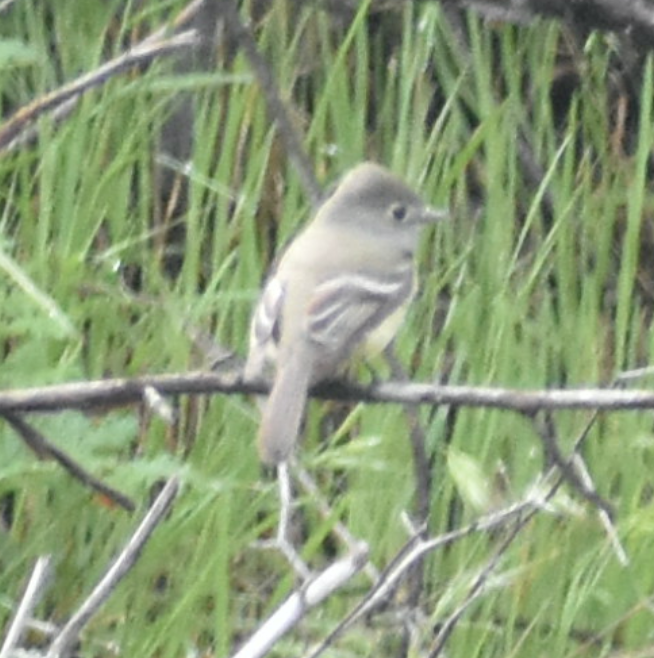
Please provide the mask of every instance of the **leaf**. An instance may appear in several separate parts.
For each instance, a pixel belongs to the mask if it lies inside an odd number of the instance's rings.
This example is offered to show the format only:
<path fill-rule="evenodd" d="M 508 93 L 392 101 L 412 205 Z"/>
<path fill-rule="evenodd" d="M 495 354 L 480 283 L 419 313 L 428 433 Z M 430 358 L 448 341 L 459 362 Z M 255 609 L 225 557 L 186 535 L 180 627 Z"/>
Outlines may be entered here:
<path fill-rule="evenodd" d="M 448 469 L 455 483 L 457 490 L 466 503 L 477 512 L 487 512 L 492 509 L 494 500 L 492 479 L 484 472 L 479 462 L 469 455 L 454 448 L 450 447 L 447 460 Z"/>
<path fill-rule="evenodd" d="M 31 65 L 37 63 L 40 59 L 40 53 L 38 50 L 24 42 L 17 39 L 0 39 L 0 69 L 5 69 Z"/>

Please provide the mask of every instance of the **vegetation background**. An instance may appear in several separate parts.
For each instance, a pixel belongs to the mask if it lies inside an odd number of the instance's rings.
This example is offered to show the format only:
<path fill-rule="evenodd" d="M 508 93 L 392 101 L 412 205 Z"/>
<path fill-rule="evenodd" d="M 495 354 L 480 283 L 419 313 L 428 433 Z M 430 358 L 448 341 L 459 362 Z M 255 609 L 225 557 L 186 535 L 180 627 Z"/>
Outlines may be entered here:
<path fill-rule="evenodd" d="M 453 215 L 425 238 L 420 255 L 421 291 L 396 346 L 412 379 L 525 388 L 607 385 L 621 371 L 651 363 L 654 278 L 652 207 L 652 65 L 649 56 L 628 60 L 619 40 L 608 34 L 575 32 L 560 23 L 541 21 L 527 27 L 485 22 L 475 13 L 448 10 L 438 2 L 402 3 L 397 7 L 278 0 L 243 4 L 258 46 L 271 68 L 320 182 L 326 186 L 363 159 L 380 160 Z M 207 47 L 114 77 L 85 95 L 63 122 L 41 117 L 36 140 L 0 154 L 0 386 L 6 389 L 77 380 L 185 371 L 202 365 L 187 327 L 209 331 L 220 344 L 244 356 L 249 313 L 274 252 L 308 218 L 310 201 L 279 137 L 250 64 L 223 26 Z M 154 485 L 172 474 L 181 474 L 183 493 L 131 572 L 83 635 L 78 655 L 227 656 L 294 590 L 295 578 L 282 556 L 254 545 L 274 532 L 278 510 L 276 482 L 261 470 L 253 444 L 257 421 L 254 403 L 242 395 L 176 400 L 179 419 L 172 427 L 143 410 L 128 408 L 102 413 L 65 412 L 30 418 L 40 430 L 97 475 L 146 506 Z M 610 502 L 630 564 L 621 566 L 591 505 L 570 488 L 520 532 L 447 642 L 449 657 L 654 657 L 654 508 L 652 504 L 653 426 L 650 412 L 602 414 L 585 443 L 584 457 L 600 494 Z M 344 405 L 314 402 L 300 458 L 333 506 L 330 518 L 320 517 L 311 496 L 300 497 L 299 547 L 310 566 L 320 568 L 345 551 L 329 534 L 337 519 L 370 545 L 372 563 L 383 568 L 408 538 L 400 514 L 414 509 L 416 485 L 406 414 L 398 405 Z M 42 553 L 54 556 L 55 576 L 35 615 L 63 622 L 92 586 L 135 524 L 132 515 L 105 504 L 51 461 L 35 459 L 7 423 L 0 424 L 0 628 L 6 626 L 33 562 Z M 172 0 L 70 2 L 15 0 L 0 15 L 0 102 L 3 117 L 104 62 L 166 23 L 184 4 Z M 432 469 L 428 531 L 435 536 L 526 495 L 549 465 L 539 434 L 528 418 L 499 410 L 423 408 L 419 412 Z M 479 532 L 428 557 L 413 615 L 415 631 L 407 642 L 405 590 L 328 650 L 328 656 L 428 656 L 435 630 L 459 604 L 503 537 Z M 327 634 L 370 586 L 363 574 L 309 617 L 275 649 L 277 656 L 300 655 Z M 590 412 L 564 412 L 552 417 L 563 448 L 569 449 L 589 421 Z M 35 630 L 29 644 L 47 642 Z"/>

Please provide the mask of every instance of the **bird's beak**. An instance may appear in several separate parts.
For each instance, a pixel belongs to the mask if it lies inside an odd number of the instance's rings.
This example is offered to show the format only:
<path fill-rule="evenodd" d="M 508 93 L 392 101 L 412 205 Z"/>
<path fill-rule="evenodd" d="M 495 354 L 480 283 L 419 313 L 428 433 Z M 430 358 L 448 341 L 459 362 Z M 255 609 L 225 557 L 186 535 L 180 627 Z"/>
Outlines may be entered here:
<path fill-rule="evenodd" d="M 421 214 L 420 222 L 427 224 L 436 222 L 445 219 L 449 218 L 449 211 L 445 209 L 438 209 L 427 206 Z"/>

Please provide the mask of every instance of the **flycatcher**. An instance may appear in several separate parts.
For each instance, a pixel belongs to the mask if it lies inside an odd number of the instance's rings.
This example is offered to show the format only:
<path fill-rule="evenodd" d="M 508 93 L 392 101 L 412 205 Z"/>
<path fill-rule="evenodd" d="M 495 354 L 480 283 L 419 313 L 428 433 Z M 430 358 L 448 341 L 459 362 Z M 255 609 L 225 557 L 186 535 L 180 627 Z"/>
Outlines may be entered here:
<path fill-rule="evenodd" d="M 415 257 L 420 231 L 423 226 L 446 216 L 445 212 L 432 210 L 402 181 L 382 166 L 364 162 L 349 172 L 319 209 L 314 218 L 290 244 L 266 284 L 253 316 L 250 335 L 250 348 L 244 374 L 249 379 L 263 379 L 273 371 L 272 388 L 264 407 L 258 439 L 259 458 L 266 464 L 279 464 L 289 458 L 299 433 L 309 390 L 315 383 L 337 377 L 354 353 L 371 356 L 382 351 L 395 336 L 415 291 Z"/>

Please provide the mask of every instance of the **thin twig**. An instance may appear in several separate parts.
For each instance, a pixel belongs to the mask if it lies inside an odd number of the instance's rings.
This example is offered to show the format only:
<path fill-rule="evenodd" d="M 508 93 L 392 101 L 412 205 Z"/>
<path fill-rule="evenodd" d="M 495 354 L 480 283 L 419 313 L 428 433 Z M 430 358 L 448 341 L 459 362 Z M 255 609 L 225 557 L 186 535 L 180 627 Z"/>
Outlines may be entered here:
<path fill-rule="evenodd" d="M 33 610 L 44 593 L 51 571 L 51 556 L 42 556 L 37 560 L 23 595 L 7 631 L 0 653 L 0 658 L 9 658 L 17 647 L 28 624 Z"/>
<path fill-rule="evenodd" d="M 55 638 L 48 651 L 46 658 L 65 658 L 69 654 L 72 647 L 84 627 L 105 602 L 123 577 L 129 572 L 136 562 L 145 544 L 157 526 L 166 515 L 179 489 L 179 480 L 174 477 L 168 480 L 143 519 L 125 546 L 88 597 L 81 605 Z"/>
<path fill-rule="evenodd" d="M 323 196 L 323 192 L 314 175 L 313 168 L 290 118 L 286 107 L 278 90 L 277 85 L 266 60 L 259 52 L 256 42 L 247 26 L 241 20 L 235 0 L 223 0 L 221 9 L 226 25 L 250 62 L 265 97 L 269 112 L 276 124 L 290 160 L 293 164 L 304 188 L 313 206 L 318 206 Z"/>
<path fill-rule="evenodd" d="M 556 465 L 565 479 L 580 496 L 607 514 L 611 519 L 614 513 L 610 503 L 600 496 L 592 484 L 588 485 L 588 479 L 584 479 L 575 467 L 574 452 L 572 457 L 566 457 L 560 448 L 555 425 L 551 413 L 551 411 L 532 419 L 533 425 L 541 439 L 547 456 L 552 464 Z"/>
<path fill-rule="evenodd" d="M 294 501 L 293 497 L 291 481 L 287 462 L 283 462 L 278 467 L 278 487 L 280 499 L 280 515 L 277 536 L 275 542 L 277 547 L 282 553 L 298 576 L 300 576 L 305 582 L 311 577 L 311 572 L 309 568 L 300 556 L 293 545 L 292 540 L 293 505 Z"/>
<path fill-rule="evenodd" d="M 62 466 L 71 476 L 128 511 L 133 512 L 137 506 L 129 497 L 100 480 L 90 473 L 65 452 L 56 446 L 37 430 L 17 414 L 7 411 L 0 414 L 14 429 L 19 435 L 27 446 L 39 457 L 52 459 Z"/>
<path fill-rule="evenodd" d="M 277 474 L 279 498 L 279 518 L 276 536 L 272 539 L 256 542 L 258 548 L 280 551 L 298 577 L 304 582 L 308 582 L 312 575 L 311 570 L 294 547 L 292 539 L 293 508 L 294 502 L 290 477 L 289 473 L 288 462 L 282 462 L 277 468 Z"/>
<path fill-rule="evenodd" d="M 0 153 L 12 151 L 36 140 L 39 133 L 38 126 L 31 125 L 36 118 L 49 110 L 51 106 L 43 105 L 50 99 L 54 99 L 55 106 L 51 112 L 50 117 L 57 124 L 67 118 L 77 106 L 82 93 L 92 86 L 96 86 L 108 80 L 111 76 L 99 78 L 96 84 L 91 85 L 64 101 L 55 99 L 58 94 L 67 89 L 69 84 L 34 101 L 28 106 L 20 109 L 12 119 L 20 115 L 22 119 L 22 125 L 15 127 L 15 137 L 8 136 L 9 141 L 2 146 L 0 142 Z M 172 54 L 168 48 L 157 52 L 157 48 L 172 41 L 167 37 L 174 31 L 188 23 L 198 12 L 204 4 L 206 0 L 192 0 L 171 22 L 153 33 L 134 46 L 129 52 L 119 57 L 127 57 L 142 48 L 153 48 L 150 59 L 163 55 Z M 4 0 L 0 5 L 0 13 L 11 4 L 15 0 Z M 89 73 L 85 77 L 93 77 L 100 69 Z M 123 68 L 114 70 L 113 75 L 121 72 Z M 141 59 L 137 63 L 142 65 L 145 61 Z M 0 127 L 0 132 L 5 129 L 6 125 Z M 106 67 L 110 62 L 100 68 Z"/>
<path fill-rule="evenodd" d="M 317 507 L 319 512 L 325 520 L 333 518 L 333 511 L 330 507 L 312 476 L 304 469 L 300 466 L 296 465 L 293 470 L 294 475 L 296 476 L 300 484 L 309 495 L 311 500 L 311 503 Z M 348 528 L 340 521 L 336 519 L 333 522 L 332 530 L 334 534 L 347 548 L 350 552 L 354 552 L 356 548 L 360 543 L 350 532 Z M 367 562 L 364 568 L 366 574 L 374 583 L 379 577 L 379 572 L 371 562 Z"/>
<path fill-rule="evenodd" d="M 341 635 L 357 621 L 372 611 L 390 595 L 409 571 L 428 554 L 478 532 L 487 532 L 502 527 L 512 520 L 540 507 L 540 500 L 531 498 L 482 517 L 466 526 L 435 537 L 426 539 L 418 535 L 410 539 L 382 573 L 378 582 L 357 605 L 323 641 L 316 649 L 309 654 L 309 658 L 316 658 L 322 653 Z"/>
<path fill-rule="evenodd" d="M 192 0 L 188 5 L 181 10 L 170 23 L 157 30 L 141 41 L 141 45 L 150 44 L 162 40 L 173 31 L 185 26 L 196 16 L 203 6 L 209 0 Z"/>
<path fill-rule="evenodd" d="M 621 542 L 613 520 L 613 516 L 610 512 L 611 508 L 607 509 L 600 506 L 597 511 L 598 515 L 613 549 L 615 555 L 622 566 L 629 566 L 629 559 L 625 549 Z M 570 460 L 581 481 L 588 491 L 595 491 L 595 486 L 587 466 L 581 455 L 575 451 Z"/>
<path fill-rule="evenodd" d="M 267 654 L 276 641 L 286 633 L 304 617 L 309 610 L 320 603 L 359 572 L 368 559 L 368 550 L 366 545 L 361 543 L 355 552 L 343 559 L 331 565 L 304 585 L 301 590 L 292 594 L 239 650 L 232 658 L 259 658 Z"/>
<path fill-rule="evenodd" d="M 30 125 L 25 125 L 21 128 L 16 137 L 10 140 L 4 148 L 0 148 L 0 155 L 3 151 L 8 152 L 14 151 L 22 147 L 35 143 L 39 135 L 39 125 L 32 122 Z M 79 100 L 79 96 L 75 96 L 60 104 L 52 110 L 50 117 L 54 124 L 59 124 L 65 120 L 73 111 L 77 107 Z"/>
<path fill-rule="evenodd" d="M 537 506 L 526 510 L 525 516 L 518 516 L 514 525 L 496 550 L 494 554 L 474 580 L 463 601 L 445 621 L 439 625 L 439 630 L 427 658 L 435 658 L 441 654 L 448 639 L 461 618 L 469 608 L 485 591 L 485 587 L 491 574 L 520 532 L 528 523 L 538 511 Z"/>
<path fill-rule="evenodd" d="M 413 459 L 413 469 L 415 476 L 415 492 L 414 513 L 419 525 L 426 525 L 430 511 L 432 491 L 432 469 L 430 457 L 427 453 L 427 437 L 420 420 L 418 407 L 413 404 L 406 404 L 402 406 L 409 426 L 409 436 Z M 424 560 L 419 560 L 407 579 L 404 601 L 406 608 L 410 610 L 417 609 L 424 583 Z M 403 365 L 398 358 L 391 343 L 385 353 L 393 379 L 401 381 L 409 381 L 409 377 Z M 409 619 L 405 619 L 403 635 L 398 653 L 403 656 L 408 655 L 412 631 Z"/>
<path fill-rule="evenodd" d="M 547 504 L 556 494 L 563 484 L 570 480 L 566 475 L 580 457 L 578 451 L 589 432 L 597 417 L 595 412 L 575 443 L 571 457 L 562 464 L 554 463 L 542 480 L 546 482 L 552 478 L 555 478 L 548 490 L 540 496 L 536 488 L 528 498 L 537 500 L 537 504 L 531 509 L 526 510 L 525 514 L 519 518 L 515 526 L 475 581 L 462 604 L 444 621 L 429 653 L 429 658 L 435 658 L 442 654 L 448 639 L 464 613 L 470 606 L 483 592 L 484 587 L 492 571 L 511 544 L 522 530 L 541 509 L 546 509 Z M 600 517 L 607 531 L 618 560 L 624 565 L 628 564 L 628 558 L 619 540 L 609 514 L 600 506 Z M 588 477 L 584 481 L 584 487 L 594 489 L 590 475 L 584 471 Z M 535 426 L 536 420 L 532 419 Z"/>
<path fill-rule="evenodd" d="M 104 83 L 112 77 L 137 65 L 142 65 L 157 57 L 196 45 L 198 41 L 195 30 L 189 30 L 171 37 L 157 41 L 141 43 L 89 73 L 87 73 L 57 89 L 44 95 L 21 108 L 0 127 L 0 153 L 10 150 L 20 144 L 22 131 L 37 118 L 47 112 L 58 108 L 75 98 L 79 98 L 85 92 Z M 67 113 L 72 108 L 68 106 Z"/>

